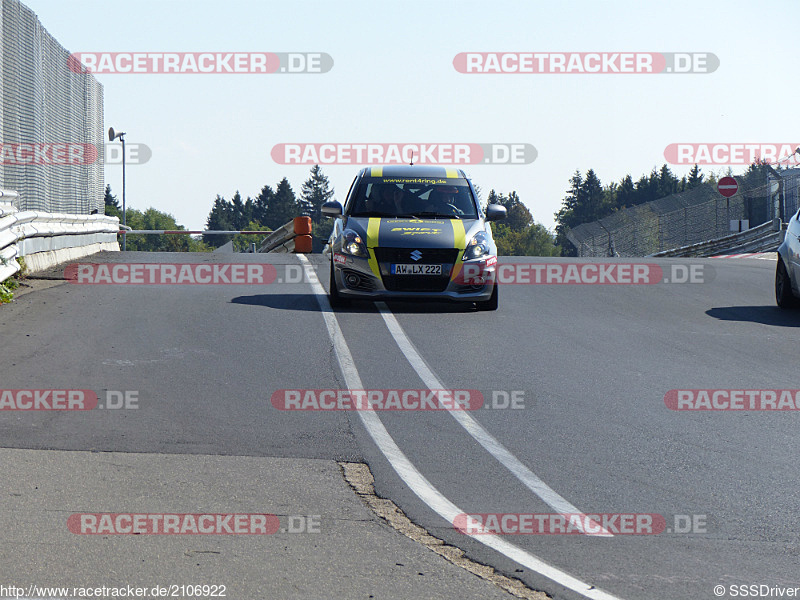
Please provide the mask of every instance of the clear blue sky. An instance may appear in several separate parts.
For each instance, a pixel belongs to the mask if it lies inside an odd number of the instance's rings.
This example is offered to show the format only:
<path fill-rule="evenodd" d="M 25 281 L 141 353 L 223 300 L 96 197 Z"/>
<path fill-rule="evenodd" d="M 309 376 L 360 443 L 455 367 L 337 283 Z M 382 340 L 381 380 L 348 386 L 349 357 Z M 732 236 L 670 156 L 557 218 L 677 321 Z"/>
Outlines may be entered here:
<path fill-rule="evenodd" d="M 516 142 L 534 144 L 539 156 L 533 164 L 513 166 L 477 165 L 464 168 L 482 190 L 517 191 L 537 221 L 551 228 L 573 171 L 594 168 L 604 184 L 631 173 L 635 178 L 664 163 L 664 147 L 675 142 L 798 142 L 793 116 L 800 86 L 795 72 L 800 4 L 790 0 L 758 4 L 750 0 L 649 2 L 645 1 L 503 1 L 304 2 L 171 0 L 116 2 L 105 0 L 26 0 L 46 28 L 71 52 L 173 51 L 256 52 L 326 52 L 334 58 L 333 70 L 323 75 L 194 75 L 98 74 L 105 91 L 105 124 L 127 132 L 127 141 L 146 143 L 154 152 L 149 164 L 127 167 L 127 206 L 142 209 L 152 206 L 175 215 L 180 224 L 202 229 L 216 194 L 255 196 L 264 184 L 274 185 L 286 175 L 297 193 L 310 167 L 275 165 L 269 154 L 274 144 L 296 142 Z M 712 52 L 721 60 L 713 74 L 661 75 L 463 75 L 451 63 L 456 54 L 469 51 L 570 52 Z M 324 166 L 341 200 L 358 166 Z M 121 189 L 121 168 L 106 167 L 105 179 L 117 194 Z M 672 167 L 679 177 L 689 169 Z"/>

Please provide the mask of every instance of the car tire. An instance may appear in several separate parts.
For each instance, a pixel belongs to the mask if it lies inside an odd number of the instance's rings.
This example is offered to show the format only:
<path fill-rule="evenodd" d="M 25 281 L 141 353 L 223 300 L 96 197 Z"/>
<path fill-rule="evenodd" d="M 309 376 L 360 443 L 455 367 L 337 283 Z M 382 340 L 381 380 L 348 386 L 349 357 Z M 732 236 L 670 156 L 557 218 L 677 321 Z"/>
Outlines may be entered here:
<path fill-rule="evenodd" d="M 779 307 L 785 309 L 794 308 L 798 306 L 798 301 L 795 297 L 792 291 L 791 281 L 783 261 L 779 256 L 777 261 L 775 281 L 775 290 L 776 302 Z"/>
<path fill-rule="evenodd" d="M 337 287 L 334 272 L 333 262 L 331 260 L 330 271 L 330 276 L 328 292 L 328 300 L 332 308 L 342 308 L 349 305 L 349 301 L 341 296 Z"/>
<path fill-rule="evenodd" d="M 491 296 L 489 300 L 476 302 L 477 309 L 480 311 L 494 311 L 498 309 L 498 290 L 499 286 L 496 282 L 493 287 L 493 291 Z"/>

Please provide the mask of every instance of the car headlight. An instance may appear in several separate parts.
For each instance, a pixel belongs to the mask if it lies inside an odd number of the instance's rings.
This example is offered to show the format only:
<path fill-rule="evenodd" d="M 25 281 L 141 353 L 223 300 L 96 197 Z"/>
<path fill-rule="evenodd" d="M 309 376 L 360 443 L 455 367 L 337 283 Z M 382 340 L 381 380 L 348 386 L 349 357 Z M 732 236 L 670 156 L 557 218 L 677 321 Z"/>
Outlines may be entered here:
<path fill-rule="evenodd" d="M 479 231 L 469 242 L 466 247 L 462 260 L 470 260 L 479 258 L 490 253 L 489 246 L 489 239 L 485 231 Z"/>
<path fill-rule="evenodd" d="M 353 256 L 368 258 L 369 256 L 366 246 L 360 235 L 351 230 L 346 230 L 343 237 L 342 252 Z"/>

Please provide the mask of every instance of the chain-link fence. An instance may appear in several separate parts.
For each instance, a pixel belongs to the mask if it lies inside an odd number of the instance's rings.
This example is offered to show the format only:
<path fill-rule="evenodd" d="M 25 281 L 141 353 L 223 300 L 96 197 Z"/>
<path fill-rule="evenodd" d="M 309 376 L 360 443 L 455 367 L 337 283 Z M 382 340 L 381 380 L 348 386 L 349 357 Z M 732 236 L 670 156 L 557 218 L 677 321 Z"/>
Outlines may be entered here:
<path fill-rule="evenodd" d="M 103 147 L 103 88 L 91 74 L 75 72 L 69 68 L 69 52 L 45 29 L 31 10 L 17 0 L 0 0 L 2 11 L 0 55 L 0 142 L 4 146 L 0 163 L 0 187 L 18 191 L 21 198 L 15 203 L 20 209 L 83 214 L 96 210 L 103 212 L 104 200 Z M 21 144 L 30 145 L 45 153 L 53 151 L 52 144 L 80 145 L 90 151 L 84 164 L 52 164 L 58 160 L 49 161 L 35 158 L 23 161 L 14 148 Z"/>
<path fill-rule="evenodd" d="M 788 221 L 800 208 L 800 168 L 793 169 L 784 169 L 770 176 L 769 189 L 764 191 L 764 195 L 770 195 L 772 199 L 773 210 L 780 210 L 781 217 L 784 222 Z"/>
<path fill-rule="evenodd" d="M 713 185 L 704 185 L 691 190 L 618 211 L 601 220 L 580 225 L 569 231 L 567 237 L 578 250 L 578 256 L 591 257 L 621 256 L 626 257 L 645 256 L 659 252 L 723 237 L 731 233 L 731 221 L 747 221 L 750 228 L 765 223 L 779 214 L 782 201 L 784 220 L 797 211 L 800 192 L 800 169 L 795 173 L 781 170 L 781 177 L 771 176 L 760 185 L 749 184 L 741 177 L 736 177 L 740 188 L 732 198 L 724 198 Z"/>

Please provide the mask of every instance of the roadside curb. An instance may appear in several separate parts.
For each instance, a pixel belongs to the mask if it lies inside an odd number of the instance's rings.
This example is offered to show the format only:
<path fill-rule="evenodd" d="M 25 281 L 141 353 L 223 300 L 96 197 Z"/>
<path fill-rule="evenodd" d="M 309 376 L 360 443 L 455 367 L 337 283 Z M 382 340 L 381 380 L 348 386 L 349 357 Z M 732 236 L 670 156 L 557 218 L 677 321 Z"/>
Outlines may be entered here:
<path fill-rule="evenodd" d="M 464 551 L 454 546 L 447 544 L 442 540 L 431 535 L 423 528 L 415 524 L 390 500 L 378 497 L 374 489 L 374 478 L 367 464 L 339 462 L 345 480 L 351 487 L 359 498 L 379 517 L 405 536 L 429 549 L 453 564 L 497 586 L 516 597 L 526 600 L 546 600 L 551 598 L 543 592 L 533 590 L 520 581 L 500 574 L 492 567 L 478 563 L 466 557 Z"/>

